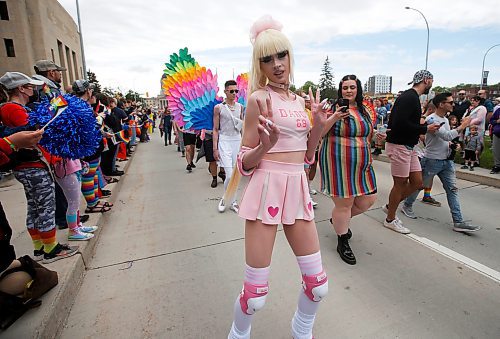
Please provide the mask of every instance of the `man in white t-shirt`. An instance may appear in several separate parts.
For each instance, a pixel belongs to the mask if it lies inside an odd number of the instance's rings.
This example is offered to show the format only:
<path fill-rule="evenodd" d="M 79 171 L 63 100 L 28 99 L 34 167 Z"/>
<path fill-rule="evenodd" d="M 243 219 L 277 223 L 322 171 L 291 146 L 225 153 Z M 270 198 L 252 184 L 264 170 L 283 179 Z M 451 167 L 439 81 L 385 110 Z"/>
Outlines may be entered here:
<path fill-rule="evenodd" d="M 243 123 L 243 113 L 244 109 L 242 105 L 235 101 L 238 92 L 236 80 L 228 80 L 225 84 L 225 88 L 224 92 L 226 96 L 226 100 L 222 103 L 215 106 L 214 110 L 213 147 L 213 153 L 214 157 L 218 162 L 220 167 L 224 168 L 226 176 L 224 182 L 224 187 L 226 190 L 229 182 L 232 175 L 241 143 L 241 131 Z M 219 203 L 218 208 L 219 212 L 224 212 L 226 207 L 226 203 L 222 197 Z M 238 206 L 236 200 L 232 200 L 230 207 L 231 210 L 238 212 Z"/>

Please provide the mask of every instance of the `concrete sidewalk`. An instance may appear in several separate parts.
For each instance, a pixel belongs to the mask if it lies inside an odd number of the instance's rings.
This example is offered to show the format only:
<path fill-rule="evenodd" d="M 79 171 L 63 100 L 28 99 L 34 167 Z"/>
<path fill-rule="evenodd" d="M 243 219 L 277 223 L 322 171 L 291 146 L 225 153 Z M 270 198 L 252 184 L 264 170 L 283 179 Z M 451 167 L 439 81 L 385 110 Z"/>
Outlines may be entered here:
<path fill-rule="evenodd" d="M 74 241 L 69 244 L 79 246 L 79 251 L 75 256 L 46 265 L 46 267 L 57 272 L 59 280 L 59 284 L 41 298 L 42 302 L 41 306 L 26 313 L 5 331 L 0 333 L 0 338 L 55 338 L 60 331 L 68 315 L 85 275 L 86 267 L 91 260 L 100 234 L 107 223 L 107 213 L 92 213 L 85 225 L 96 225 L 100 227 L 95 233 L 95 237 L 89 241 Z M 25 225 L 26 213 L 26 200 L 22 186 L 12 175 L 0 182 L 0 199 L 13 232 L 11 243 L 14 245 L 17 257 L 27 254 L 33 255 L 33 246 Z M 121 179 L 118 183 L 108 184 L 105 188 L 112 191 L 111 198 L 102 200 L 116 203 L 115 198 L 123 182 Z M 68 243 L 67 236 L 69 230 L 57 230 L 57 238 L 60 243 Z M 121 168 L 127 170 L 132 160 L 117 163 Z M 82 195 L 82 203 L 80 207 L 80 211 L 83 215 L 86 207 L 85 200 Z"/>

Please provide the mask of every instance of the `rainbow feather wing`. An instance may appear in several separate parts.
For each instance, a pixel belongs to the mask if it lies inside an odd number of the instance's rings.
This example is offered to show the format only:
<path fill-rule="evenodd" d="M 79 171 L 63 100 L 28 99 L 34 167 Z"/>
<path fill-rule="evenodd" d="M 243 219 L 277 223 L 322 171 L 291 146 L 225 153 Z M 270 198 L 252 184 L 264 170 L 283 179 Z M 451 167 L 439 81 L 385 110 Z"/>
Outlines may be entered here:
<path fill-rule="evenodd" d="M 244 107 L 246 107 L 247 101 L 248 80 L 248 73 L 242 73 L 236 78 L 238 92 L 237 101 L 239 103 Z"/>
<path fill-rule="evenodd" d="M 216 104 L 222 102 L 221 98 L 217 97 L 218 87 L 216 74 L 215 77 L 210 70 L 200 66 L 196 60 L 188 53 L 188 48 L 183 48 L 177 53 L 172 54 L 168 63 L 165 64 L 166 68 L 162 77 L 162 88 L 168 102 L 173 118 L 178 124 L 186 129 L 196 130 L 209 129 L 213 129 L 213 109 Z"/>

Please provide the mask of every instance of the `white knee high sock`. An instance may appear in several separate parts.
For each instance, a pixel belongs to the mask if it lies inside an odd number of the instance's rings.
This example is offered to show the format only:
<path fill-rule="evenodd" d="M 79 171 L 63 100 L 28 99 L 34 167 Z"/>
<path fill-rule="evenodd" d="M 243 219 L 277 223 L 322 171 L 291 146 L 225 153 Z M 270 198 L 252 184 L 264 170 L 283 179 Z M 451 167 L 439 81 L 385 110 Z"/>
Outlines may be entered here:
<path fill-rule="evenodd" d="M 234 309 L 234 320 L 229 334 L 227 339 L 246 339 L 250 338 L 251 323 L 252 319 L 252 315 L 247 314 L 242 311 L 240 303 L 240 297 L 238 296 L 235 302 Z M 270 267 L 260 268 L 254 268 L 246 265 L 245 274 L 245 281 L 249 283 L 257 285 L 262 284 L 266 284 L 268 281 Z"/>
<path fill-rule="evenodd" d="M 312 339 L 312 330 L 316 313 L 319 306 L 319 302 L 315 302 L 309 299 L 301 289 L 299 296 L 298 305 L 297 309 L 292 320 L 292 334 L 295 339 Z M 310 255 L 297 257 L 297 261 L 302 275 L 313 275 L 321 273 L 323 271 L 320 251 Z"/>

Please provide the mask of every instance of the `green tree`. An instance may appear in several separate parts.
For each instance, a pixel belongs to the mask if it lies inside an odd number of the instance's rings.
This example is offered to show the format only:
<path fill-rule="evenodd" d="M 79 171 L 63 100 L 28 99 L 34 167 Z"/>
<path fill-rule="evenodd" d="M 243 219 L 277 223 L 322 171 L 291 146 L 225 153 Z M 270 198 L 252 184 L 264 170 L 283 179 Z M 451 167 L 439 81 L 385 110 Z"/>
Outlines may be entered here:
<path fill-rule="evenodd" d="M 337 93 L 335 86 L 333 72 L 330 62 L 329 57 L 327 56 L 323 65 L 319 81 L 319 87 L 322 98 L 334 98 Z"/>
<path fill-rule="evenodd" d="M 115 92 L 112 88 L 108 87 L 104 87 L 104 90 L 103 88 L 102 93 L 106 95 L 111 97 L 115 97 Z"/>
<path fill-rule="evenodd" d="M 101 91 L 101 86 L 98 81 L 94 72 L 91 72 L 90 69 L 87 73 L 87 77 L 89 82 L 93 83 L 95 85 L 94 92 L 95 93 L 100 93 Z"/>
<path fill-rule="evenodd" d="M 433 91 L 436 93 L 438 93 L 451 92 L 452 88 L 448 87 L 437 86 L 433 87 Z"/>
<path fill-rule="evenodd" d="M 126 94 L 125 97 L 125 99 L 130 100 L 138 100 L 139 97 L 140 99 L 140 94 L 130 89 Z"/>
<path fill-rule="evenodd" d="M 307 94 L 310 88 L 314 91 L 318 86 L 318 85 L 311 81 L 306 81 L 303 86 L 300 87 L 300 90 Z"/>

